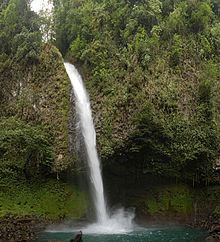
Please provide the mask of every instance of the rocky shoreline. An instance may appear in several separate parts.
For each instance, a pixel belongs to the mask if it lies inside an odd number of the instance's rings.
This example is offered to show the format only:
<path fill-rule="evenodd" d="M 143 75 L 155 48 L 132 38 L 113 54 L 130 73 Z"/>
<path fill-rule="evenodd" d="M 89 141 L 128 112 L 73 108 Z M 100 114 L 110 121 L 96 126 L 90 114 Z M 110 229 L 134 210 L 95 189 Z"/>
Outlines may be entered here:
<path fill-rule="evenodd" d="M 208 231 L 209 235 L 206 239 L 208 241 L 220 241 L 220 216 L 209 216 L 209 217 L 201 221 L 197 226 L 202 229 Z"/>
<path fill-rule="evenodd" d="M 44 229 L 46 225 L 51 223 L 51 221 L 38 218 L 30 216 L 19 217 L 15 216 L 6 216 L 0 219 L 0 242 L 13 241 L 31 241 L 35 240 L 34 235 Z"/>

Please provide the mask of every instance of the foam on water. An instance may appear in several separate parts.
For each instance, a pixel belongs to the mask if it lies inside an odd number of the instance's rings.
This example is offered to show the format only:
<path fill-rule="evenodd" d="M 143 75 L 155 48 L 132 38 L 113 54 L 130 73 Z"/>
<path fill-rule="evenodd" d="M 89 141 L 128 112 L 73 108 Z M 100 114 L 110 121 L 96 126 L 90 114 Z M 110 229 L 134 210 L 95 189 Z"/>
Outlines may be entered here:
<path fill-rule="evenodd" d="M 134 222 L 133 224 L 134 214 L 135 216 L 134 211 L 131 210 L 127 211 L 122 208 L 117 210 L 107 219 L 107 220 L 102 223 L 96 223 L 89 225 L 83 229 L 84 233 L 91 234 L 122 234 L 132 232 L 134 228 Z"/>
<path fill-rule="evenodd" d="M 45 231 L 45 232 L 56 233 L 62 232 L 64 233 L 77 232 L 82 229 L 84 235 L 85 234 L 126 234 L 135 231 L 139 228 L 142 228 L 137 226 L 133 223 L 134 215 L 135 214 L 133 210 L 129 209 L 130 210 L 125 210 L 122 208 L 115 210 L 115 211 L 105 222 L 99 223 L 101 222 L 97 222 L 90 224 L 76 224 L 74 223 L 70 220 L 62 224 L 48 226 L 48 227 Z"/>

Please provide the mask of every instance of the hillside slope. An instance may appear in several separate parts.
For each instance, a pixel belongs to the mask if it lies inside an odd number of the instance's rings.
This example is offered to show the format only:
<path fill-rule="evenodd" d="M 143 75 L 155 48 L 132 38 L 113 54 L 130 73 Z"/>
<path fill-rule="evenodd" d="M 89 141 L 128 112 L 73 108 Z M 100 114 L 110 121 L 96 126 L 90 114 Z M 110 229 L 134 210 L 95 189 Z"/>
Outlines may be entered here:
<path fill-rule="evenodd" d="M 217 1 L 167 1 L 163 0 L 141 1 L 98 1 L 94 0 L 84 1 L 75 1 L 63 0 L 54 2 L 54 24 L 55 44 L 70 61 L 77 65 L 80 70 L 90 94 L 96 127 L 99 154 L 106 165 L 114 161 L 123 163 L 126 168 L 128 162 L 133 163 L 138 172 L 172 177 L 201 182 L 215 181 L 213 174 L 213 167 L 219 154 L 219 65 L 219 46 L 220 40 L 219 5 Z"/>

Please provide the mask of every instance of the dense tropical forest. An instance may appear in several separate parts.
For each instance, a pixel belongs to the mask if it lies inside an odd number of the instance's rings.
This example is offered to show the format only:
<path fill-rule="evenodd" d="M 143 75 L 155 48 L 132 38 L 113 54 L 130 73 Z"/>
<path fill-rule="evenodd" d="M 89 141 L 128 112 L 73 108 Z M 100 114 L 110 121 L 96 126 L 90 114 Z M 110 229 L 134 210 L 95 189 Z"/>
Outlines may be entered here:
<path fill-rule="evenodd" d="M 123 162 L 124 166 L 129 162 L 133 162 L 135 167 L 141 172 L 204 182 L 214 181 L 213 167 L 219 155 L 219 132 L 218 128 L 220 99 L 219 95 L 220 27 L 219 16 L 220 6 L 218 1 L 182 1 L 170 0 L 128 1 L 124 0 L 98 1 L 64 1 L 54 1 L 54 21 L 53 25 L 54 43 L 66 58 L 74 62 L 80 69 L 86 81 L 93 103 L 99 149 L 102 158 L 108 162 Z"/>
<path fill-rule="evenodd" d="M 122 172 L 132 172 L 145 176 L 149 175 L 170 178 L 178 182 L 184 182 L 193 186 L 218 185 L 220 181 L 219 173 L 214 170 L 220 155 L 219 149 L 220 133 L 219 129 L 220 113 L 220 2 L 216 0 L 59 0 L 53 0 L 54 7 L 51 15 L 37 14 L 31 10 L 29 0 L 3 0 L 0 4 L 0 169 L 0 204 L 4 209 L 0 210 L 0 216 L 10 212 L 18 213 L 20 203 L 24 204 L 23 214 L 33 213 L 39 215 L 44 212 L 46 217 L 56 218 L 71 217 L 70 202 L 76 207 L 80 207 L 80 202 L 66 199 L 75 195 L 63 180 L 69 173 L 79 174 L 84 168 L 84 164 L 77 155 L 70 140 L 74 140 L 70 125 L 74 111 L 70 99 L 70 84 L 63 65 L 64 59 L 76 65 L 83 77 L 90 96 L 97 136 L 97 146 L 103 167 L 123 167 Z M 11 211 L 13 197 L 19 189 L 23 194 L 17 198 L 18 205 Z M 48 195 L 38 208 L 39 197 L 43 194 Z M 48 213 L 46 204 L 56 200 L 58 205 L 51 205 Z M 80 217 L 84 209 L 78 208 L 74 215 Z M 31 200 L 31 205 L 25 203 L 26 199 Z M 50 191 L 51 186 L 57 193 Z M 84 195 L 77 191 L 78 196 Z M 30 196 L 31 192 L 36 195 Z"/>

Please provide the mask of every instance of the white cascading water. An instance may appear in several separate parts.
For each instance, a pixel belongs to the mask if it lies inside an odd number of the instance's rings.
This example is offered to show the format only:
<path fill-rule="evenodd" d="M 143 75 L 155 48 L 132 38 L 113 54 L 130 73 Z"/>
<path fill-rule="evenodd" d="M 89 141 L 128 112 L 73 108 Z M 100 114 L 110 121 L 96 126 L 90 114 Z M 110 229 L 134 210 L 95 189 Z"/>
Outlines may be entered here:
<path fill-rule="evenodd" d="M 68 63 L 64 63 L 67 72 L 70 78 L 76 100 L 76 111 L 79 116 L 80 120 L 80 124 L 87 152 L 87 156 L 90 173 L 90 178 L 93 185 L 94 192 L 93 195 L 96 212 L 97 219 L 100 224 L 106 221 L 108 217 L 106 207 L 104 196 L 102 176 L 101 175 L 100 164 L 96 148 L 96 135 L 93 123 L 92 115 L 91 111 L 89 98 L 85 88 L 84 87 L 81 76 L 80 75 L 74 66 Z"/>
<path fill-rule="evenodd" d="M 85 88 L 83 84 L 82 79 L 76 68 L 72 64 L 68 63 L 64 63 L 68 76 L 69 76 L 76 100 L 76 113 L 79 115 L 80 125 L 86 148 L 88 165 L 89 166 L 90 176 L 91 182 L 93 186 L 93 195 L 94 203 L 97 219 L 97 223 L 94 224 L 85 229 L 84 232 L 93 233 L 124 233 L 132 230 L 132 221 L 134 217 L 134 213 L 132 212 L 124 211 L 124 209 L 119 209 L 110 217 L 107 212 L 106 204 L 104 196 L 103 183 L 101 173 L 100 164 L 96 148 L 96 135 L 93 122 L 92 115 L 89 98 Z"/>

